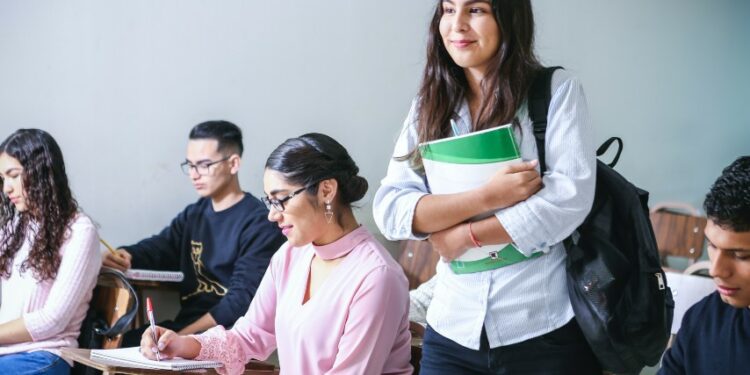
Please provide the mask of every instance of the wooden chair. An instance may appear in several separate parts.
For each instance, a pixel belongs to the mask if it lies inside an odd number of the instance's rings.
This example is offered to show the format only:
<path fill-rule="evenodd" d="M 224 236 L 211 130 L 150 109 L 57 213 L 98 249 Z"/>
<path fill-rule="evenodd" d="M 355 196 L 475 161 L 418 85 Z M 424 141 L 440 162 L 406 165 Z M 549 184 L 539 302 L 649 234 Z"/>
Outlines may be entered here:
<path fill-rule="evenodd" d="M 399 264 L 401 265 L 406 275 L 409 282 L 409 289 L 415 289 L 422 283 L 430 279 L 436 272 L 436 265 L 440 258 L 439 254 L 433 251 L 428 241 L 407 240 L 400 243 L 400 253 L 398 259 Z"/>
<path fill-rule="evenodd" d="M 139 304 L 137 294 L 121 273 L 117 271 L 106 269 L 102 269 L 95 287 L 90 307 L 95 316 L 102 320 L 99 327 L 94 327 L 103 337 L 101 348 L 106 349 L 120 348 L 123 333 L 131 328 Z"/>
<path fill-rule="evenodd" d="M 709 260 L 703 260 L 695 263 L 687 267 L 683 272 L 684 274 L 691 275 L 711 277 L 709 272 L 711 265 Z"/>
<path fill-rule="evenodd" d="M 398 262 L 402 267 L 409 282 L 409 290 L 414 289 L 434 276 L 436 272 L 436 265 L 440 258 L 439 254 L 433 251 L 428 241 L 407 240 L 400 243 L 400 253 L 398 257 Z M 419 374 L 422 348 L 422 340 L 424 332 L 424 328 L 416 322 L 410 322 L 410 329 L 412 334 L 411 357 L 411 363 L 414 368 L 414 374 Z"/>
<path fill-rule="evenodd" d="M 703 255 L 704 241 L 704 230 L 708 219 L 699 215 L 696 209 L 683 203 L 669 203 L 657 205 L 651 210 L 650 217 L 656 238 L 658 248 L 662 262 L 662 266 L 667 267 L 667 257 L 679 257 L 686 258 L 690 266 Z"/>

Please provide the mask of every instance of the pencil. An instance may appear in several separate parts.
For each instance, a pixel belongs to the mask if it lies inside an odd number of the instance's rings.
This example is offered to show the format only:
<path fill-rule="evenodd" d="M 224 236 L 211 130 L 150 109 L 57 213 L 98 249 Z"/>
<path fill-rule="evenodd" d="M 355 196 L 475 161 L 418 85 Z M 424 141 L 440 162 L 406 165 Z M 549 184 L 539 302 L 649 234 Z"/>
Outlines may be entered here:
<path fill-rule="evenodd" d="M 100 238 L 100 242 L 106 247 L 113 256 L 118 257 L 119 257 L 118 253 L 107 243 L 104 239 Z"/>

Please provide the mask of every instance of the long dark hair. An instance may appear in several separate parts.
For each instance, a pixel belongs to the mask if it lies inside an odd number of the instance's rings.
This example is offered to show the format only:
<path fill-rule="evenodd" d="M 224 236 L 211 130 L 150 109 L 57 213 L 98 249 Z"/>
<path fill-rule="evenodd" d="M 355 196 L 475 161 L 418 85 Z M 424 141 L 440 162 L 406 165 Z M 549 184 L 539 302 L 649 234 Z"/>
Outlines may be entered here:
<path fill-rule="evenodd" d="M 78 211 L 78 205 L 69 188 L 62 152 L 53 137 L 43 130 L 33 129 L 19 129 L 8 137 L 0 146 L 0 154 L 5 154 L 16 159 L 23 166 L 22 181 L 27 206 L 25 212 L 17 212 L 11 201 L 3 194 L 0 198 L 0 231 L 3 235 L 0 239 L 0 276 L 7 277 L 11 276 L 14 258 L 28 236 L 30 236 L 31 246 L 28 256 L 21 266 L 21 272 L 31 268 L 36 279 L 41 281 L 55 279 L 61 260 L 59 250 L 69 233 L 70 226 Z"/>
<path fill-rule="evenodd" d="M 477 131 L 512 122 L 518 109 L 524 101 L 534 76 L 541 66 L 534 52 L 534 20 L 530 0 L 493 0 L 492 4 L 494 17 L 499 27 L 501 39 L 500 46 L 488 65 L 487 73 L 481 83 L 482 92 L 480 110 L 473 130 Z M 468 83 L 462 68 L 455 63 L 449 54 L 442 40 L 439 27 L 443 13 L 442 0 L 438 0 L 430 26 L 427 44 L 427 61 L 417 99 L 417 130 L 419 143 L 444 138 L 450 135 L 450 122 L 468 90 Z M 421 165 L 421 161 L 415 149 L 405 158 L 410 158 L 418 169 Z"/>
<path fill-rule="evenodd" d="M 329 136 L 321 133 L 309 133 L 298 137 L 287 139 L 270 154 L 264 168 L 281 173 L 289 183 L 308 187 L 307 192 L 311 194 L 317 194 L 319 182 L 323 180 L 333 178 L 337 181 L 339 193 L 336 198 L 339 204 L 345 207 L 351 207 L 352 203 L 363 198 L 368 188 L 366 179 L 358 175 L 360 170 L 345 148 L 338 142 Z M 340 211 L 336 218 L 340 223 Z"/>

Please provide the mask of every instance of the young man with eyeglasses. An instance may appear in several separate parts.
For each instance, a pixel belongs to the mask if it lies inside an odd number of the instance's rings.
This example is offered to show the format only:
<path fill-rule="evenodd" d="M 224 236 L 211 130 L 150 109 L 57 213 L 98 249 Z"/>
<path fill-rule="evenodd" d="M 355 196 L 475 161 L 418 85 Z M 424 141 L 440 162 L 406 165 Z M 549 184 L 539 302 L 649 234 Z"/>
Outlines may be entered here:
<path fill-rule="evenodd" d="M 268 210 L 259 199 L 241 190 L 238 177 L 243 149 L 241 129 L 228 121 L 209 121 L 196 125 L 190 132 L 186 159 L 181 166 L 200 196 L 199 200 L 187 207 L 160 233 L 135 244 L 118 249 L 115 255 L 107 252 L 102 265 L 123 270 L 131 268 L 159 270 L 182 271 L 185 277 L 179 287 L 181 308 L 174 321 L 159 322 L 160 325 L 185 334 L 200 332 L 218 324 L 230 328 L 237 318 L 245 314 L 274 253 L 285 241 L 278 227 L 267 220 Z M 138 346 L 145 326 L 125 333 L 122 346 Z"/>

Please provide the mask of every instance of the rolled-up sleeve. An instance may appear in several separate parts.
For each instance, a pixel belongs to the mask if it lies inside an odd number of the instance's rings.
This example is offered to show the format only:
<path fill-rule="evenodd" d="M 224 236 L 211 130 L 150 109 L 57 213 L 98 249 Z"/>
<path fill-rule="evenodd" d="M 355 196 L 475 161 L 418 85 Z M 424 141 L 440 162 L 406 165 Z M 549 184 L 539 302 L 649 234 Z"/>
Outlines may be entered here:
<path fill-rule="evenodd" d="M 399 161 L 394 159 L 406 155 L 418 145 L 418 139 L 414 123 L 416 103 L 413 103 L 398 139 L 392 157 L 388 166 L 387 173 L 375 195 L 373 206 L 373 213 L 375 222 L 383 235 L 389 240 L 417 239 L 422 240 L 429 236 L 425 234 L 413 233 L 412 228 L 413 219 L 417 203 L 423 196 L 428 194 L 428 189 L 423 177 L 410 168 L 408 161 Z"/>
<path fill-rule="evenodd" d="M 595 186 L 596 158 L 593 142 L 593 132 L 583 89 L 579 81 L 566 73 L 558 71 L 555 76 L 558 82 L 552 86 L 556 88 L 550 104 L 546 137 L 546 163 L 547 171 L 543 177 L 544 187 L 537 193 L 516 205 L 497 211 L 496 216 L 521 252 L 528 256 L 536 250 L 541 250 L 560 242 L 570 235 L 584 220 L 591 208 L 593 202 Z M 526 159 L 535 159 L 537 155 L 521 155 Z"/>

